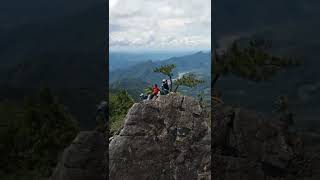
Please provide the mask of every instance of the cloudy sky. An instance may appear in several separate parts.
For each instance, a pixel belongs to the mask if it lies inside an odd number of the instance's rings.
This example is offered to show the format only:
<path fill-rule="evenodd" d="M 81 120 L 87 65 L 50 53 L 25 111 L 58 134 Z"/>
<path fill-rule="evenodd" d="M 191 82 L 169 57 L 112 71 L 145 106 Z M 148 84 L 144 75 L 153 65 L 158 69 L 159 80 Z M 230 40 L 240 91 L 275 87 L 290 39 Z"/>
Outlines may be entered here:
<path fill-rule="evenodd" d="M 109 44 L 111 50 L 208 50 L 211 46 L 211 0 L 109 0 Z"/>

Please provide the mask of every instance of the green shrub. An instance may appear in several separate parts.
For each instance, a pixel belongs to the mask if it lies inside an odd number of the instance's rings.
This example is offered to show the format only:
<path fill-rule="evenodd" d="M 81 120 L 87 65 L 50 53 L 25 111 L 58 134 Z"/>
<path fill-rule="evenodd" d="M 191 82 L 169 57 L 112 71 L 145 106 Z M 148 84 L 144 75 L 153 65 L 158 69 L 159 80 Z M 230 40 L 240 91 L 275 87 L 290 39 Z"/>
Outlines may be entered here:
<path fill-rule="evenodd" d="M 112 136 L 115 132 L 116 132 L 123 126 L 124 120 L 125 117 L 128 111 L 132 106 L 134 104 L 134 100 L 133 99 L 127 92 L 123 90 L 119 90 L 119 91 L 112 93 L 109 96 L 109 122 L 110 132 Z"/>

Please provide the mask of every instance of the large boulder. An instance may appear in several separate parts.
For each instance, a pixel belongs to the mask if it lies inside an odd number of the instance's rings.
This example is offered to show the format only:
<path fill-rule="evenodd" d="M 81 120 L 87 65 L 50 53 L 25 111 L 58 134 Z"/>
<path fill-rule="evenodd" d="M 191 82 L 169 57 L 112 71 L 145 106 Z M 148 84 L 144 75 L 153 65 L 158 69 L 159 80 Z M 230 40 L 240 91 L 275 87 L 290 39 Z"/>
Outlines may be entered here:
<path fill-rule="evenodd" d="M 144 101 L 133 105 L 125 118 L 125 124 L 119 135 L 114 136 L 109 145 L 109 179 L 114 180 L 198 180 L 206 180 L 211 179 L 211 131 L 199 102 L 190 97 L 176 94 L 170 94 L 165 96 L 161 96 L 155 100 Z"/>
<path fill-rule="evenodd" d="M 50 180 L 106 180 L 107 166 L 106 160 L 107 144 L 106 139 L 102 133 L 94 131 L 88 131 L 86 132 L 80 132 L 70 146 L 66 148 L 62 156 L 62 158 L 58 164 Z"/>
<path fill-rule="evenodd" d="M 213 115 L 212 128 L 213 134 L 212 138 L 213 154 L 212 158 L 213 162 L 213 179 L 221 180 L 262 179 L 271 179 L 275 180 L 290 179 L 296 179 L 305 176 L 305 165 L 303 151 L 303 145 L 301 139 L 293 133 L 289 131 L 286 125 L 278 118 L 273 118 L 257 113 L 257 112 L 218 105 L 214 107 Z"/>

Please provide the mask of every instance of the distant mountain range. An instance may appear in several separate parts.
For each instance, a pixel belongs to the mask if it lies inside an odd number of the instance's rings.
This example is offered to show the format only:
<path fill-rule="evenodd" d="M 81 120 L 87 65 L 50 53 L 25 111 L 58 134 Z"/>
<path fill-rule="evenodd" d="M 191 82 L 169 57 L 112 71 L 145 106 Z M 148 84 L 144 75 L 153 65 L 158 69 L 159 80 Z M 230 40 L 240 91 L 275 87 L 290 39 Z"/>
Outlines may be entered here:
<path fill-rule="evenodd" d="M 78 120 L 81 128 L 89 129 L 95 126 L 94 116 L 97 104 L 106 97 L 107 81 L 107 70 L 104 53 L 106 34 L 106 19 L 105 1 L 100 0 L 88 1 L 84 0 L 76 1 L 55 1 L 47 4 L 39 1 L 40 4 L 28 4 L 29 9 L 22 7 L 26 2 L 17 3 L 16 6 L 21 8 L 23 12 L 30 11 L 40 16 L 41 13 L 49 8 L 53 8 L 57 12 L 52 12 L 48 9 L 48 17 L 40 19 L 35 16 L 31 17 L 32 13 L 25 13 L 31 18 L 25 19 L 22 24 L 17 23 L 9 29 L 2 29 L 0 47 L 0 100 L 21 101 L 25 96 L 37 93 L 40 88 L 47 87 L 51 88 L 55 94 L 59 95 L 60 100 Z M 22 13 L 18 18 L 24 18 Z M 15 18 L 8 12 L 8 16 Z M 10 6 L 12 11 L 16 9 Z M 20 13 L 17 8 L 16 13 Z M 30 3 L 37 0 L 32 0 Z"/>
<path fill-rule="evenodd" d="M 109 53 L 109 70 L 110 72 L 121 69 L 125 69 L 133 65 L 143 62 L 151 60 L 155 62 L 155 61 L 159 61 L 166 60 L 172 57 L 178 57 L 183 56 L 187 54 L 192 54 L 198 52 L 196 51 L 166 51 L 162 50 L 164 51 L 147 51 L 131 52 L 111 51 Z"/>
<path fill-rule="evenodd" d="M 228 104 L 232 104 L 236 106 L 246 107 L 264 112 L 272 112 L 274 109 L 274 103 L 280 95 L 285 95 L 289 96 L 290 108 L 294 112 L 297 123 L 297 127 L 320 127 L 320 102 L 320 98 L 319 87 L 320 77 L 318 53 L 320 50 L 320 34 L 319 36 L 320 24 L 318 18 L 320 14 L 320 1 L 314 0 L 303 1 L 297 0 L 264 0 L 260 1 L 250 0 L 237 1 L 237 0 L 223 0 L 215 2 L 214 12 L 215 32 L 213 36 L 218 43 L 219 48 L 225 48 L 234 40 L 244 41 L 254 36 L 272 41 L 272 52 L 276 54 L 303 57 L 304 63 L 301 67 L 284 71 L 280 73 L 270 81 L 262 83 L 254 83 L 234 77 L 225 77 L 218 82 L 217 89 L 222 91 L 224 101 Z"/>
<path fill-rule="evenodd" d="M 233 0 L 225 0 L 223 1 L 216 1 L 213 13 L 215 21 L 213 28 L 215 33 L 213 36 L 218 46 L 225 47 L 229 45 L 234 40 L 253 37 L 253 36 L 272 40 L 274 49 L 281 53 L 288 54 L 295 54 L 305 56 L 312 53 L 314 57 L 318 55 L 315 52 L 319 50 L 320 46 L 320 34 L 319 36 L 320 24 L 318 18 L 320 14 L 320 2 L 316 0 L 301 1 L 299 0 L 285 0 L 281 1 L 275 0 L 263 0 L 259 1 L 251 0 L 245 0 L 241 1 Z"/>
<path fill-rule="evenodd" d="M 18 0 L 1 2 L 0 9 L 0 100 L 8 99 L 21 100 L 26 95 L 34 93 L 38 89 L 44 86 L 49 86 L 60 95 L 62 101 L 78 119 L 83 128 L 89 128 L 95 126 L 92 117 L 97 103 L 105 97 L 107 85 L 106 64 L 104 54 L 106 13 L 104 0 L 89 0 L 47 1 L 33 0 L 29 1 Z M 274 51 L 280 54 L 293 54 L 305 57 L 305 64 L 300 68 L 285 71 L 281 73 L 271 81 L 259 84 L 249 82 L 233 77 L 224 78 L 217 83 L 217 88 L 223 91 L 223 100 L 227 103 L 270 112 L 274 101 L 279 95 L 289 95 L 296 114 L 302 120 L 319 121 L 320 104 L 319 106 L 320 94 L 318 93 L 320 79 L 318 53 L 320 49 L 320 24 L 318 20 L 319 14 L 320 2 L 316 0 L 301 1 L 297 0 L 289 1 L 268 0 L 263 1 L 247 0 L 241 1 L 233 0 L 215 1 L 216 37 L 219 41 L 219 46 L 225 46 L 234 39 L 242 40 L 252 36 L 260 36 L 273 41 Z M 110 68 L 110 82 L 109 86 L 113 89 L 120 88 L 129 88 L 135 96 L 146 87 L 154 83 L 160 84 L 164 76 L 152 72 L 153 67 L 172 63 L 176 64 L 175 77 L 187 72 L 194 72 L 207 82 L 196 89 L 180 89 L 194 95 L 198 92 L 203 91 L 208 95 L 210 84 L 210 53 L 199 52 L 184 56 L 180 54 L 174 55 L 161 55 L 144 57 L 139 55 L 134 58 L 130 55 L 119 54 L 114 56 L 110 54 L 109 58 Z"/>
<path fill-rule="evenodd" d="M 161 80 L 168 77 L 161 74 L 153 72 L 153 69 L 162 65 L 171 64 L 175 64 L 176 66 L 173 73 L 175 78 L 177 78 L 185 73 L 194 73 L 201 79 L 205 80 L 205 83 L 200 85 L 196 88 L 192 89 L 182 89 L 185 93 L 196 96 L 198 92 L 199 93 L 204 92 L 206 96 L 210 96 L 210 91 L 211 63 L 211 52 L 198 52 L 196 53 L 179 57 L 173 57 L 166 60 L 158 61 L 148 61 L 137 63 L 131 66 L 124 69 L 120 69 L 116 70 L 110 72 L 109 77 L 109 87 L 112 89 L 125 89 L 129 91 L 132 95 L 136 97 L 142 92 L 144 88 L 149 87 L 156 83 L 160 85 L 161 84 Z M 121 61 L 119 58 L 119 64 Z"/>

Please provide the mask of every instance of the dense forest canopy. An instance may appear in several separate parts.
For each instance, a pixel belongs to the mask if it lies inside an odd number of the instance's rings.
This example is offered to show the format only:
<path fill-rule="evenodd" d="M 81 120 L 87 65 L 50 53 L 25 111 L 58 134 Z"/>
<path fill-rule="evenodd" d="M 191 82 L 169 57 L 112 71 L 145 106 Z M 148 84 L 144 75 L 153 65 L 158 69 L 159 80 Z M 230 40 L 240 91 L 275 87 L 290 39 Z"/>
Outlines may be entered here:
<path fill-rule="evenodd" d="M 0 176 L 6 179 L 10 179 L 14 180 L 47 178 L 51 176 L 53 170 L 64 148 L 69 145 L 79 131 L 78 123 L 59 101 L 57 97 L 53 95 L 49 89 L 45 88 L 38 95 L 33 97 L 27 96 L 23 102 L 17 103 L 8 102 L 4 101 L 0 103 L 0 115 L 2 120 L 0 130 L 0 151 L 1 155 L 0 166 Z"/>

